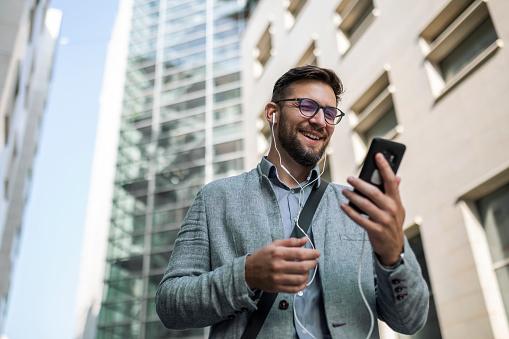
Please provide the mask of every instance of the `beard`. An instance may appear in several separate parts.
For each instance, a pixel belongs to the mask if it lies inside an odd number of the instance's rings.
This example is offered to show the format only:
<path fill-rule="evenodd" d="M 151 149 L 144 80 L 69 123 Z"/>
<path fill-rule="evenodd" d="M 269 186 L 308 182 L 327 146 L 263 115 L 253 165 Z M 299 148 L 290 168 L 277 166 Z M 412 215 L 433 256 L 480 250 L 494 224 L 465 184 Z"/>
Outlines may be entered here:
<path fill-rule="evenodd" d="M 281 114 L 280 123 L 277 134 L 280 144 L 291 157 L 298 163 L 303 166 L 310 167 L 314 167 L 321 158 L 328 144 L 328 140 L 325 141 L 323 145 L 317 152 L 312 149 L 307 149 L 298 139 L 298 132 L 297 128 L 293 129 L 287 124 L 284 114 Z"/>

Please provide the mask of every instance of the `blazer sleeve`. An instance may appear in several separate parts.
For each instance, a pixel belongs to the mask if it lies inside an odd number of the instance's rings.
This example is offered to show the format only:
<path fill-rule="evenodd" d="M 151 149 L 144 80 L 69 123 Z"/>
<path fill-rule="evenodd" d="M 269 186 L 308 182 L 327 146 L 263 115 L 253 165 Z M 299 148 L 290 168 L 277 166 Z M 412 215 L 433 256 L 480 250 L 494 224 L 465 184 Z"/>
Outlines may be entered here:
<path fill-rule="evenodd" d="M 376 301 L 378 317 L 385 322 L 394 330 L 400 333 L 410 335 L 415 333 L 426 324 L 429 305 L 429 292 L 428 287 L 422 275 L 420 267 L 414 254 L 406 238 L 405 238 L 403 262 L 394 269 L 385 269 L 379 262 L 375 255 L 373 255 L 377 288 L 377 296 Z"/>
<path fill-rule="evenodd" d="M 202 189 L 197 195 L 184 220 L 179 233 L 166 271 L 156 293 L 156 311 L 164 325 L 168 328 L 177 329 L 192 328 L 209 326 L 227 319 L 233 319 L 238 312 L 256 310 L 256 304 L 250 297 L 249 290 L 245 281 L 245 256 L 235 258 L 230 262 L 211 271 L 210 252 L 206 208 Z"/>

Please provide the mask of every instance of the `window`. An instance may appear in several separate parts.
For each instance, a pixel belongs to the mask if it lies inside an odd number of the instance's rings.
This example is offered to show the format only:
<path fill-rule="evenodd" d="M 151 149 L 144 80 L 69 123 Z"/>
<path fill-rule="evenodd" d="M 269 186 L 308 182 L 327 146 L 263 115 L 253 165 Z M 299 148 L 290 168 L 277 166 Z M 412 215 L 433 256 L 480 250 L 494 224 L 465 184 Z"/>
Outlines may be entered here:
<path fill-rule="evenodd" d="M 214 111 L 214 124 L 217 125 L 229 122 L 237 121 L 241 118 L 242 114 L 241 104 L 235 104 L 237 105 L 228 106 L 218 109 Z"/>
<path fill-rule="evenodd" d="M 494 269 L 496 274 L 505 309 L 507 315 L 509 315 L 509 184 L 504 185 L 493 192 L 477 200 L 476 204 L 481 222 L 485 232 L 490 251 Z"/>
<path fill-rule="evenodd" d="M 147 322 L 145 325 L 146 338 L 204 338 L 204 329 L 200 328 L 195 328 L 180 330 L 171 330 L 164 327 L 160 320 L 156 320 L 151 322 Z M 155 307 L 153 301 L 151 300 L 146 304 L 153 308 Z"/>
<path fill-rule="evenodd" d="M 270 58 L 272 54 L 272 34 L 271 25 L 268 25 L 264 32 L 262 34 L 258 42 L 254 51 L 255 62 L 253 71 L 255 77 L 258 77 L 262 74 L 266 64 Z"/>
<path fill-rule="evenodd" d="M 3 188 L 4 192 L 4 199 L 7 200 L 8 200 L 9 196 L 9 182 L 8 178 L 4 178 Z"/>
<path fill-rule="evenodd" d="M 102 307 L 109 307 L 106 305 L 102 305 L 101 310 L 99 316 L 99 322 L 98 326 L 97 339 L 124 338 L 134 338 L 140 336 L 140 324 L 135 321 L 125 321 L 120 324 L 115 324 L 107 310 L 103 311 Z M 108 313 L 108 316 L 103 315 Z"/>
<path fill-rule="evenodd" d="M 24 103 L 24 108 L 28 111 L 30 110 L 29 105 L 31 100 L 33 96 L 31 94 L 31 84 L 32 84 L 35 71 L 35 67 L 36 65 L 34 61 L 32 61 L 30 68 L 30 72 L 28 76 L 28 78 L 25 84 L 25 91 L 23 105 Z M 16 92 L 19 92 L 19 88 L 18 91 Z"/>
<path fill-rule="evenodd" d="M 198 66 L 200 67 L 196 67 L 182 71 L 169 75 L 164 76 L 163 79 L 163 83 L 166 85 L 170 84 L 174 81 L 181 81 L 185 80 L 194 81 L 205 79 L 205 66 Z"/>
<path fill-rule="evenodd" d="M 236 139 L 242 136 L 242 134 L 244 127 L 243 121 L 236 121 L 238 122 L 229 123 L 222 125 L 215 126 L 213 129 L 213 139 L 214 143 L 218 143 L 229 140 Z"/>
<path fill-rule="evenodd" d="M 159 192 L 155 194 L 154 203 L 154 209 L 157 211 L 167 210 L 178 206 L 190 204 L 194 199 L 196 194 L 201 186 L 190 186 L 179 189 L 169 190 L 170 191 Z"/>
<path fill-rule="evenodd" d="M 294 25 L 297 17 L 306 3 L 307 0 L 285 0 L 284 4 L 286 8 L 285 19 L 285 25 L 287 29 L 291 29 Z"/>
<path fill-rule="evenodd" d="M 428 286 L 430 292 L 429 309 L 427 322 L 423 328 L 415 334 L 411 336 L 401 336 L 402 338 L 423 339 L 441 339 L 441 333 L 435 305 L 433 291 L 429 276 L 424 250 L 420 233 L 418 226 L 414 224 L 405 231 L 412 249 L 421 268 L 423 276 Z"/>
<path fill-rule="evenodd" d="M 106 297 L 108 300 L 123 301 L 127 301 L 135 297 L 142 297 L 143 291 L 143 281 L 137 277 L 133 279 L 109 280 L 106 286 Z"/>
<path fill-rule="evenodd" d="M 156 311 L 156 307 L 155 298 L 148 298 L 150 299 L 146 299 L 146 318 L 152 320 L 157 320 L 159 319 Z M 155 338 L 161 338 L 161 336 L 159 336 Z M 164 326 L 160 326 L 163 328 L 164 328 Z M 154 295 L 150 295 L 148 296 L 152 296 Z"/>
<path fill-rule="evenodd" d="M 121 258 L 125 258 L 143 254 L 144 248 L 144 235 L 135 235 L 133 236 L 124 236 L 120 238 L 111 239 L 109 240 L 108 253 L 107 257 L 110 259 Z"/>
<path fill-rule="evenodd" d="M 231 58 L 217 62 L 216 61 L 213 65 L 213 76 L 215 77 L 219 75 L 222 75 L 226 73 L 232 72 L 232 70 L 240 70 L 240 57 L 236 56 Z"/>
<path fill-rule="evenodd" d="M 170 71 L 174 69 L 180 69 L 189 67 L 193 67 L 205 64 L 206 60 L 205 51 L 197 51 L 189 55 L 185 55 L 180 57 L 173 57 L 168 60 L 164 62 L 164 71 Z"/>
<path fill-rule="evenodd" d="M 216 163 L 213 164 L 214 171 L 214 175 L 217 177 L 222 176 L 229 176 L 234 175 L 240 172 L 243 168 L 243 159 L 241 158 L 237 158 L 239 159 L 235 159 Z"/>
<path fill-rule="evenodd" d="M 236 37 L 238 37 L 239 33 L 239 27 L 235 26 L 225 30 L 221 30 L 217 27 L 218 32 L 214 33 L 214 40 L 218 42 L 221 42 L 229 38 Z"/>
<path fill-rule="evenodd" d="M 159 253 L 150 255 L 150 269 L 151 273 L 160 272 L 165 271 L 163 270 L 167 267 L 171 252 L 161 252 L 163 253 Z"/>
<path fill-rule="evenodd" d="M 197 185 L 202 184 L 202 181 L 205 174 L 204 166 L 199 166 L 187 168 L 176 169 L 174 165 L 170 171 L 162 173 L 156 175 L 156 183 L 158 190 L 166 190 L 175 189 L 177 184 L 178 185 L 186 184 L 186 186 L 193 185 Z M 204 147 L 199 149 L 193 150 L 191 152 L 196 153 L 200 155 L 204 152 Z M 183 163 L 183 161 L 179 161 L 180 159 L 178 157 L 176 163 L 181 164 Z M 186 190 L 190 190 L 189 186 Z M 189 152 L 182 152 L 184 154 Z M 174 203 L 179 201 L 173 201 Z"/>
<path fill-rule="evenodd" d="M 10 130 L 10 115 L 8 112 L 4 117 L 4 145 L 7 145 L 9 140 Z"/>
<path fill-rule="evenodd" d="M 179 230 L 175 229 L 156 233 L 151 234 L 151 243 L 152 249 L 167 249 L 173 246 L 174 243 L 177 237 Z"/>
<path fill-rule="evenodd" d="M 199 81 L 201 82 L 190 83 L 190 84 L 175 88 L 161 93 L 161 100 L 164 102 L 170 102 L 178 100 L 184 97 L 192 95 L 196 95 L 196 93 L 203 95 L 203 91 L 205 90 L 205 81 Z"/>
<path fill-rule="evenodd" d="M 148 295 L 151 296 L 155 296 L 156 293 L 160 282 L 162 281 L 163 275 L 164 274 L 156 274 L 154 275 L 150 275 L 148 278 Z"/>
<path fill-rule="evenodd" d="M 383 137 L 389 139 L 393 139 L 398 136 L 401 131 L 397 118 L 392 96 L 394 89 L 390 83 L 389 79 L 388 72 L 384 71 L 382 75 L 358 98 L 352 106 L 351 111 L 355 114 L 349 115 L 353 127 L 354 135 L 354 149 L 357 161 L 360 164 L 371 141 L 375 137 Z"/>
<path fill-rule="evenodd" d="M 9 293 L 8 291 L 5 295 L 1 295 L 0 298 L 0 326 L 3 326 L 3 322 L 6 317 L 7 307 Z"/>
<path fill-rule="evenodd" d="M 234 140 L 236 141 L 225 142 L 227 143 L 222 143 L 214 145 L 214 156 L 222 156 L 226 154 L 235 153 L 241 152 L 243 149 L 243 141 L 241 140 Z"/>
<path fill-rule="evenodd" d="M 240 88 L 235 88 L 233 89 L 228 90 L 221 92 L 215 93 L 214 96 L 214 103 L 217 104 L 221 103 L 221 102 L 239 98 L 241 94 L 241 92 Z"/>
<path fill-rule="evenodd" d="M 240 54 L 240 45 L 239 41 L 235 41 L 229 44 L 227 40 L 225 44 L 224 42 L 223 44 L 224 40 L 223 41 L 219 41 L 215 46 L 214 50 L 213 51 L 213 59 L 216 60 L 225 59 L 229 58 L 233 56 L 239 56 Z"/>
<path fill-rule="evenodd" d="M 30 8 L 29 15 L 28 26 L 29 24 L 28 37 L 28 43 L 31 43 L 33 34 L 33 27 L 35 23 L 35 18 L 37 7 L 39 1 L 35 1 L 37 2 Z"/>
<path fill-rule="evenodd" d="M 175 104 L 169 105 L 163 107 L 164 113 L 168 115 L 171 114 L 183 114 L 181 113 L 190 114 L 191 109 L 192 110 L 198 108 L 205 105 L 205 97 L 198 97 L 200 98 L 193 99 L 183 102 Z"/>
<path fill-rule="evenodd" d="M 336 10 L 335 22 L 338 26 L 338 45 L 340 53 L 342 54 L 346 53 L 355 42 L 356 42 L 369 26 L 378 14 L 374 6 L 373 0 L 342 0 Z"/>
<path fill-rule="evenodd" d="M 303 55 L 299 61 L 297 65 L 298 66 L 313 65 L 318 66 L 317 57 L 319 53 L 318 48 L 317 50 L 315 41 L 313 41 Z"/>
<path fill-rule="evenodd" d="M 182 118 L 177 119 L 168 121 L 161 123 L 160 128 L 159 138 L 164 138 L 172 136 L 176 134 L 184 134 L 185 132 L 194 131 L 201 129 L 205 127 L 204 123 L 205 117 L 204 113 L 200 113 L 193 115 L 188 115 Z"/>
<path fill-rule="evenodd" d="M 180 207 L 178 208 L 154 213 L 154 229 L 167 229 L 171 227 L 179 227 L 181 222 L 186 214 L 189 207 Z"/>
<path fill-rule="evenodd" d="M 426 68 L 431 84 L 433 94 L 438 97 L 445 93 L 495 52 L 501 44 L 494 27 L 486 2 L 481 0 L 451 0 L 427 27 L 421 33 L 421 45 L 425 54 Z"/>
<path fill-rule="evenodd" d="M 234 73 L 228 74 L 214 78 L 214 84 L 216 87 L 228 84 L 235 83 L 240 81 L 240 72 L 238 72 Z"/>
<path fill-rule="evenodd" d="M 10 125 L 13 119 L 12 118 L 15 112 L 15 108 L 16 102 L 20 93 L 21 87 L 21 73 L 22 71 L 21 66 L 21 62 L 22 61 L 18 60 L 16 66 L 16 83 L 14 84 L 12 96 L 10 96 L 7 103 L 4 117 L 3 122 L 3 139 L 4 145 L 7 145 L 9 141 L 10 131 L 11 126 Z"/>
<path fill-rule="evenodd" d="M 164 148 L 164 152 L 160 152 L 158 155 L 158 163 L 157 165 L 158 171 L 162 171 L 166 172 L 168 169 L 172 169 L 177 163 L 180 166 L 191 169 L 191 166 L 199 165 L 203 163 L 205 155 L 205 146 L 196 148 L 192 148 L 178 152 L 174 152 L 175 148 Z M 160 174 L 164 176 L 156 184 L 159 185 L 174 185 L 179 184 L 182 180 L 180 176 L 174 175 L 167 175 L 165 172 Z M 198 181 L 199 177 L 195 176 L 193 172 L 192 179 Z"/>
<path fill-rule="evenodd" d="M 133 146 L 132 145 L 146 144 L 151 141 L 152 134 L 151 125 L 143 125 L 137 128 L 133 128 L 135 126 L 127 125 L 120 130 L 122 141 L 125 145 Z"/>

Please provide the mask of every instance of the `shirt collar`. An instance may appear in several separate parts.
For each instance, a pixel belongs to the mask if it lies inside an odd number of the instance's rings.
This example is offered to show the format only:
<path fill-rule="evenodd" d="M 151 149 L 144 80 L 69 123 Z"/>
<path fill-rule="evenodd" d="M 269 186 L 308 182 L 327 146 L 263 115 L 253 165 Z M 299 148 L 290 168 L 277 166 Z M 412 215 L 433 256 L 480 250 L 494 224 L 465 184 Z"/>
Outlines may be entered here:
<path fill-rule="evenodd" d="M 275 178 L 279 179 L 277 175 L 277 170 L 276 166 L 269 161 L 265 155 L 261 160 L 260 164 L 259 164 L 262 174 L 266 176 L 271 179 Z M 316 179 L 316 181 L 311 185 L 315 188 L 319 187 L 321 180 L 319 173 L 320 173 L 320 169 L 318 163 L 310 172 L 304 184 L 312 180 Z"/>

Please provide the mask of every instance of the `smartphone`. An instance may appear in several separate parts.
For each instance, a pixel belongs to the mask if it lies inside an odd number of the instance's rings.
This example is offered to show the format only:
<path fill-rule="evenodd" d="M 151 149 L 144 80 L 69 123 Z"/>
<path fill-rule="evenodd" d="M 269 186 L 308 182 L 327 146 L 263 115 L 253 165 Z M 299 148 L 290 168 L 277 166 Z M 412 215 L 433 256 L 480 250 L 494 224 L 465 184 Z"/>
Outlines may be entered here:
<path fill-rule="evenodd" d="M 374 138 L 372 141 L 367 154 L 364 160 L 362 168 L 360 173 L 359 178 L 376 186 L 384 193 L 384 187 L 383 180 L 376 165 L 375 156 L 378 153 L 382 153 L 390 165 L 394 173 L 396 174 L 406 149 L 406 145 L 392 141 L 380 138 Z M 350 201 L 349 205 L 358 212 L 362 214 L 367 214 Z M 365 196 L 355 189 L 354 192 L 360 195 Z"/>

